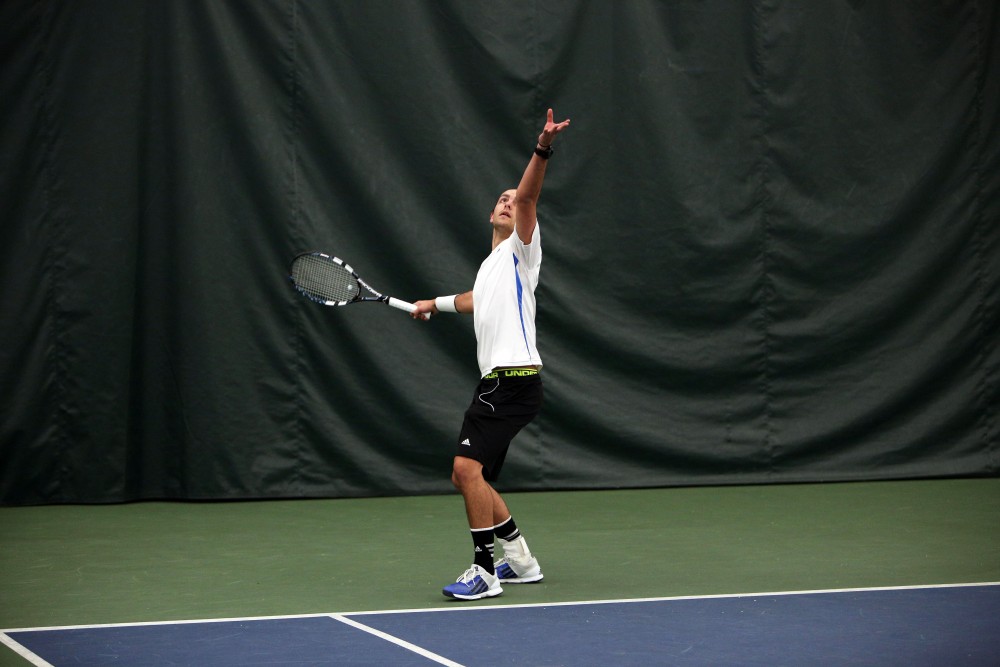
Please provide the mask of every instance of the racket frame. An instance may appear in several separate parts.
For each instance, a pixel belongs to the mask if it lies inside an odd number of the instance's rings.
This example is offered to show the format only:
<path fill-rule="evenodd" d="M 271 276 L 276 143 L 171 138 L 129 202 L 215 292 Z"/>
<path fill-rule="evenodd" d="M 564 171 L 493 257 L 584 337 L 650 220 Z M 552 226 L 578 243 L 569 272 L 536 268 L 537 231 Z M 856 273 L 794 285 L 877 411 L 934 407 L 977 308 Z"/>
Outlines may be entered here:
<path fill-rule="evenodd" d="M 398 309 L 411 313 L 416 310 L 416 306 L 411 303 L 380 293 L 363 280 L 351 266 L 340 258 L 318 251 L 311 251 L 298 254 L 292 261 L 292 269 L 289 273 L 289 278 L 297 291 L 310 300 L 321 305 L 338 307 L 358 302 L 381 302 Z M 300 259 L 308 256 L 317 257 L 325 261 L 332 262 L 348 272 L 357 283 L 359 287 L 358 292 L 352 299 L 339 301 L 325 299 L 312 293 L 299 285 L 295 279 L 294 270 L 295 263 Z M 373 295 L 371 296 L 362 296 L 361 286 Z M 429 318 L 430 313 L 424 315 Z"/>

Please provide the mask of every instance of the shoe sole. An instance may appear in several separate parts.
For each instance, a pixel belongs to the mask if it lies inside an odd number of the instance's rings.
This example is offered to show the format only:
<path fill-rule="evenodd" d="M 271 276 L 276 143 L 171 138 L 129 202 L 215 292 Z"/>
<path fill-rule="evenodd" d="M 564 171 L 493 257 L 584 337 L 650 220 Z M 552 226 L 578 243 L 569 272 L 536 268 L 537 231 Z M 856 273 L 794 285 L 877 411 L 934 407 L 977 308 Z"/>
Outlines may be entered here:
<path fill-rule="evenodd" d="M 502 583 L 515 584 L 536 583 L 540 581 L 545 577 L 540 572 L 539 574 L 526 577 L 522 577 L 506 579 L 502 578 L 498 580 Z"/>
<path fill-rule="evenodd" d="M 503 589 L 499 587 L 495 589 L 491 589 L 479 594 L 471 595 L 467 595 L 459 594 L 443 591 L 445 596 L 463 600 L 476 600 L 488 597 L 492 597 L 500 595 L 503 591 Z"/>

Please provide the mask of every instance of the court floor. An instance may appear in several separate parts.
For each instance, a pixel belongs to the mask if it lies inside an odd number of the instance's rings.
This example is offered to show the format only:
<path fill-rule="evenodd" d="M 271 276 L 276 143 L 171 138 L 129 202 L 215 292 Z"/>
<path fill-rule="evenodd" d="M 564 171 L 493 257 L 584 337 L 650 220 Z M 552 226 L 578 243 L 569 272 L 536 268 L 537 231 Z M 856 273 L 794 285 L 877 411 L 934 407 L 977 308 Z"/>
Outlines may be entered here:
<path fill-rule="evenodd" d="M 451 666 L 526 665 L 823 665 L 947 665 L 994 666 L 1000 661 L 1000 583 L 985 584 L 781 593 L 480 607 L 467 605 L 433 609 L 266 618 L 9 630 L 0 633 L 0 640 L 34 665 L 123 665 L 231 667 L 250 665 L 447 665 Z"/>
<path fill-rule="evenodd" d="M 469 603 L 449 602 L 439 590 L 463 571 L 471 549 L 459 498 L 453 496 L 228 503 L 138 503 L 125 505 L 0 508 L 0 628 L 4 628 L 0 664 L 230 665 L 421 664 L 481 665 L 796 664 L 1000 665 L 1000 479 L 858 483 L 508 494 L 508 500 L 547 577 L 539 584 L 506 587 L 502 597 Z"/>

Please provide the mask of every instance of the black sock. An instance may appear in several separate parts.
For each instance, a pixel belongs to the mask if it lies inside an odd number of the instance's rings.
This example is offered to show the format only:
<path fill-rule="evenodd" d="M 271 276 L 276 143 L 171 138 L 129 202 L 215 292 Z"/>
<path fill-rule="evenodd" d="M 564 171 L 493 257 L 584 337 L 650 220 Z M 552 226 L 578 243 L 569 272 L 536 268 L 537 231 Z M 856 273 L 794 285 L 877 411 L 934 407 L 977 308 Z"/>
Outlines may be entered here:
<path fill-rule="evenodd" d="M 505 521 L 494 528 L 496 536 L 506 541 L 513 541 L 521 536 L 512 516 Z"/>
<path fill-rule="evenodd" d="M 494 532 L 493 528 L 487 528 L 483 529 L 472 529 L 471 532 L 474 545 L 474 564 L 478 565 L 491 574 L 495 574 L 493 561 L 494 545 Z"/>

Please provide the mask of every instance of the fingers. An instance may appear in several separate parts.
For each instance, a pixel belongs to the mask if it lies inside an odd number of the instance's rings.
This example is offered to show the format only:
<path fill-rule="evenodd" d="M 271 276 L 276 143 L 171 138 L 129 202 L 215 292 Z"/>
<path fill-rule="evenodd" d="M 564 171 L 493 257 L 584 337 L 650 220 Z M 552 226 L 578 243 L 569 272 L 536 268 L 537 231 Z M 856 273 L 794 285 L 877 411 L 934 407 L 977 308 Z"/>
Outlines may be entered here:
<path fill-rule="evenodd" d="M 412 318 L 425 321 L 430 319 L 430 317 L 436 310 L 433 300 L 421 300 L 414 303 L 415 309 L 410 314 Z"/>
<path fill-rule="evenodd" d="M 557 123 L 554 122 L 554 113 L 552 108 L 548 108 L 546 116 L 546 123 L 543 132 L 549 135 L 555 135 L 567 128 L 570 123 L 570 119 L 567 119 L 561 122 Z"/>

